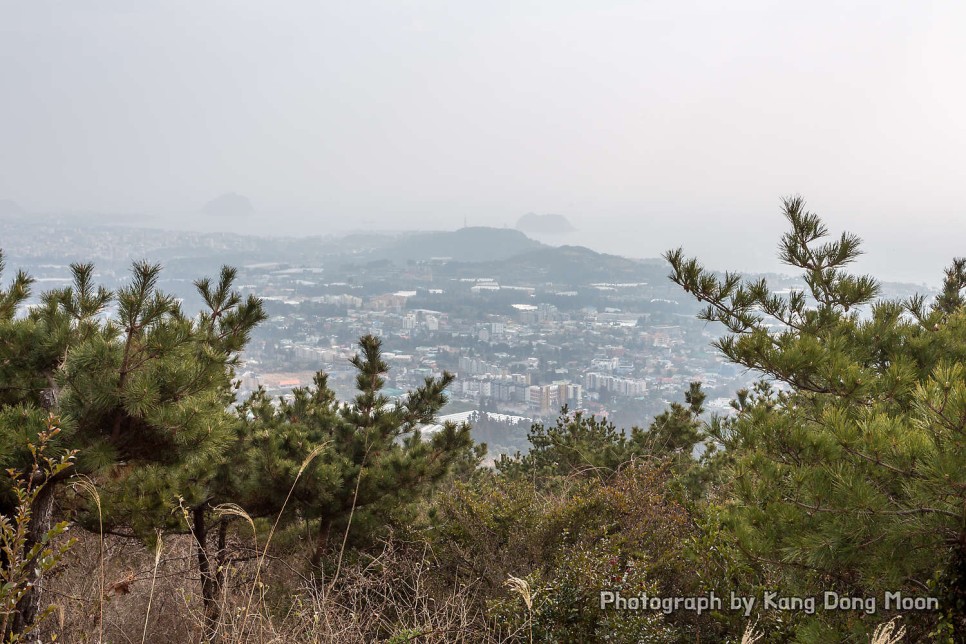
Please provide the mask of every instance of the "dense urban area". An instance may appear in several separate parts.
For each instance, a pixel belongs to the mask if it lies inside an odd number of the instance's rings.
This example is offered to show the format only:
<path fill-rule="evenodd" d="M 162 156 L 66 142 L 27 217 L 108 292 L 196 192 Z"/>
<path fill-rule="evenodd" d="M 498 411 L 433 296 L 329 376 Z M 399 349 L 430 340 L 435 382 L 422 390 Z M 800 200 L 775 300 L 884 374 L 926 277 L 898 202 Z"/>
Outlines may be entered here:
<path fill-rule="evenodd" d="M 329 384 L 343 401 L 354 395 L 355 371 L 349 363 L 361 335 L 372 334 L 383 339 L 384 357 L 391 367 L 385 393 L 397 397 L 445 370 L 457 376 L 440 420 L 472 420 L 475 440 L 487 443 L 490 457 L 528 449 L 526 435 L 531 423 L 555 418 L 563 406 L 606 418 L 619 427 L 644 426 L 672 401 L 680 401 L 690 382 L 702 382 L 710 413 L 727 414 L 736 391 L 761 377 L 726 361 L 711 345 L 723 328 L 696 319 L 697 307 L 670 282 L 664 260 L 633 260 L 594 252 L 584 247 L 548 247 L 513 229 L 469 228 L 443 233 L 360 234 L 345 237 L 265 238 L 227 234 L 207 234 L 115 226 L 90 227 L 68 217 L 40 221 L 24 219 L 0 223 L 9 265 L 28 270 L 41 289 L 70 283 L 69 258 L 95 261 L 98 279 L 110 288 L 128 280 L 132 261 L 144 259 L 164 265 L 160 287 L 185 300 L 187 311 L 200 306 L 192 281 L 217 272 L 223 263 L 237 268 L 239 291 L 262 298 L 270 318 L 256 329 L 238 373 L 241 398 L 260 387 L 275 396 L 289 395 L 294 388 L 310 386 L 316 370 L 329 373 Z M 886 297 L 905 296 L 925 290 L 920 286 L 886 283 Z M 800 279 L 769 274 L 770 285 L 780 293 L 800 285 Z"/>

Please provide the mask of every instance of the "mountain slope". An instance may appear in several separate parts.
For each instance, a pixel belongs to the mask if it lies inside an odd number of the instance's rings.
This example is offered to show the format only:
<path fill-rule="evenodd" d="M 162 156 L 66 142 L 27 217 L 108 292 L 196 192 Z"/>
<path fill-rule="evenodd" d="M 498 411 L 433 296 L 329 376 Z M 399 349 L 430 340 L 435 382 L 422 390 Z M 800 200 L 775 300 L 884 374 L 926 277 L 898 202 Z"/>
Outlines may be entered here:
<path fill-rule="evenodd" d="M 428 260 L 436 258 L 446 258 L 462 262 L 478 262 L 497 261 L 545 248 L 543 244 L 531 239 L 521 232 L 516 230 L 484 227 L 468 227 L 453 231 L 414 233 L 403 236 L 396 242 L 385 247 L 373 250 L 371 259 L 388 259 L 398 263 L 413 260 Z"/>

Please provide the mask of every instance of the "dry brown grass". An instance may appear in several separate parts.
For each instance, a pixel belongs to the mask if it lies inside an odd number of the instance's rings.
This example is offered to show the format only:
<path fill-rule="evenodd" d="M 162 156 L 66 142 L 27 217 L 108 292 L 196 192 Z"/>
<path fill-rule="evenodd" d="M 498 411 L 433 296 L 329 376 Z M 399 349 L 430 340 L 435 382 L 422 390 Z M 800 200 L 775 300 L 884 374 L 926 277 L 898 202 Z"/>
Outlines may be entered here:
<path fill-rule="evenodd" d="M 894 618 L 888 622 L 879 625 L 875 630 L 872 637 L 871 644 L 897 644 L 904 639 L 906 632 L 905 627 L 898 623 L 898 618 Z"/>
<path fill-rule="evenodd" d="M 102 630 L 104 642 L 134 642 L 143 641 L 196 642 L 198 630 L 192 620 L 186 620 L 185 608 L 195 602 L 191 595 L 198 583 L 191 537 L 184 536 L 167 537 L 155 573 L 154 554 L 138 541 L 106 536 L 104 543 L 103 573 L 105 581 L 103 595 L 100 591 L 101 558 L 98 535 L 82 535 L 48 585 L 49 600 L 58 606 L 57 618 L 45 625 L 45 632 L 59 634 L 61 640 L 72 642 L 96 642 Z"/>
<path fill-rule="evenodd" d="M 251 550 L 249 560 L 233 565 L 226 578 L 217 641 L 221 644 L 285 644 L 378 642 L 426 644 L 527 641 L 533 637 L 525 627 L 509 631 L 499 627 L 484 615 L 487 595 L 479 582 L 443 581 L 435 557 L 425 544 L 412 544 L 388 539 L 377 553 L 361 556 L 343 566 L 338 583 L 305 577 L 307 562 L 298 556 L 268 557 L 259 570 L 259 551 Z M 153 642 L 172 644 L 203 642 L 204 615 L 193 539 L 189 535 L 166 536 L 160 546 L 151 549 L 133 540 L 107 536 L 102 544 L 99 535 L 84 534 L 49 579 L 48 600 L 58 606 L 54 617 L 43 624 L 38 634 L 47 642 L 54 633 L 59 641 L 74 643 L 122 643 Z M 893 620 L 877 628 L 873 642 L 902 642 L 905 630 Z M 532 606 L 534 593 L 525 580 L 511 578 L 506 590 Z M 748 623 L 741 642 L 758 642 L 763 634 Z M 106 582 L 100 594 L 102 569 Z M 257 590 L 250 601 L 251 587 Z"/>
<path fill-rule="evenodd" d="M 262 540 L 253 521 L 240 507 L 228 504 L 214 508 L 220 518 L 237 518 L 228 546 L 232 562 L 224 572 L 217 623 L 206 622 L 196 546 L 191 535 L 160 535 L 153 549 L 134 539 L 81 532 L 76 544 L 48 579 L 48 600 L 57 606 L 56 617 L 44 623 L 39 632 L 46 642 L 56 633 L 58 641 L 112 643 L 158 642 L 166 644 L 197 642 L 236 644 L 387 642 L 391 643 L 496 642 L 534 641 L 534 597 L 539 593 L 544 602 L 559 594 L 551 587 L 533 588 L 527 579 L 507 574 L 495 585 L 481 570 L 495 575 L 539 558 L 534 544 L 559 538 L 563 526 L 558 522 L 545 523 L 539 511 L 506 541 L 487 526 L 495 523 L 470 511 L 492 506 L 492 495 L 483 507 L 475 497 L 464 496 L 448 507 L 469 540 L 465 545 L 441 539 L 412 543 L 389 537 L 374 553 L 352 552 L 348 561 L 341 550 L 326 569 L 337 571 L 327 578 L 305 574 L 311 568 L 306 557 L 274 550 L 301 550 L 288 534 L 279 535 L 282 545 L 269 550 L 278 522 Z M 641 536 L 641 544 L 652 546 L 660 534 L 666 547 L 675 541 L 678 515 L 653 514 L 647 508 L 664 507 L 641 498 L 639 491 L 653 487 L 643 473 L 628 472 L 598 497 L 587 496 L 575 512 L 563 513 L 577 521 L 574 530 L 581 529 L 581 517 L 616 506 L 626 533 Z M 572 494 L 565 490 L 539 498 L 509 496 L 496 506 L 513 516 L 530 514 L 537 500 L 553 509 L 567 506 Z M 493 604 L 509 597 L 525 605 L 528 619 L 518 623 L 488 612 Z M 905 630 L 892 621 L 877 628 L 874 641 L 893 644 L 902 640 Z M 748 623 L 741 642 L 756 642 L 764 636 Z M 473 565 L 453 566 L 454 559 Z M 439 560 L 428 543 L 436 544 Z M 652 556 L 663 552 L 651 546 Z"/>
<path fill-rule="evenodd" d="M 498 641 L 489 635 L 472 586 L 439 587 L 433 575 L 434 562 L 429 554 L 389 540 L 378 554 L 364 557 L 343 568 L 338 582 L 333 588 L 324 580 L 312 580 L 301 574 L 306 562 L 296 557 L 269 558 L 258 572 L 258 558 L 235 564 L 227 576 L 218 641 L 225 644 L 376 641 L 461 642 Z M 162 642 L 166 644 L 202 641 L 204 617 L 193 541 L 190 536 L 166 536 L 161 550 L 149 549 L 137 541 L 109 536 L 104 539 L 103 567 L 99 536 L 84 534 L 51 579 L 49 600 L 58 606 L 55 618 L 44 625 L 43 636 L 58 635 L 58 641 L 83 642 L 107 642 Z M 104 594 L 99 593 L 101 568 L 106 580 Z M 250 589 L 257 589 L 250 602 Z"/>

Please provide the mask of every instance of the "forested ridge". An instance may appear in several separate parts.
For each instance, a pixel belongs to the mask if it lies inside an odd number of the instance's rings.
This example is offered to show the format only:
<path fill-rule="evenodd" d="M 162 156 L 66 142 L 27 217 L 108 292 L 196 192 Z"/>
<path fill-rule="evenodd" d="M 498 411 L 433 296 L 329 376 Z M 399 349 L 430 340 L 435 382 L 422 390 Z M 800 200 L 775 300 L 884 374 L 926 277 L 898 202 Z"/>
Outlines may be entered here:
<path fill-rule="evenodd" d="M 21 270 L 0 289 L 0 577 L 0 634 L 8 641 L 403 642 L 966 641 L 966 259 L 952 259 L 938 298 L 884 301 L 876 278 L 849 272 L 862 246 L 855 234 L 833 235 L 799 197 L 783 201 L 787 230 L 777 246 L 782 261 L 802 275 L 804 288 L 777 295 L 765 280 L 711 271 L 679 249 L 667 252 L 671 280 L 705 307 L 699 317 L 727 329 L 714 345 L 728 361 L 762 376 L 755 388 L 734 392 L 733 414 L 709 415 L 697 381 L 656 417 L 624 429 L 579 410 L 562 409 L 556 423 L 535 423 L 528 434 L 529 450 L 482 466 L 487 447 L 472 441 L 469 424 L 435 423 L 454 375 L 431 377 L 396 401 L 383 392 L 387 370 L 378 336 L 362 336 L 354 359 L 357 395 L 340 403 L 320 371 L 312 384 L 278 400 L 261 390 L 240 398 L 235 373 L 253 329 L 267 318 L 261 300 L 240 295 L 232 267 L 193 284 L 205 307 L 196 313 L 158 288 L 159 264 L 134 263 L 128 284 L 111 292 L 96 284 L 93 264 L 74 264 L 72 285 L 45 292 L 28 307 L 36 283 Z M 706 610 L 622 609 L 602 596 L 725 599 Z M 828 595 L 858 600 L 854 607 L 822 609 Z M 751 610 L 735 610 L 728 601 L 735 596 L 757 598 Z M 803 601 L 788 608 L 766 604 L 767 595 Z"/>

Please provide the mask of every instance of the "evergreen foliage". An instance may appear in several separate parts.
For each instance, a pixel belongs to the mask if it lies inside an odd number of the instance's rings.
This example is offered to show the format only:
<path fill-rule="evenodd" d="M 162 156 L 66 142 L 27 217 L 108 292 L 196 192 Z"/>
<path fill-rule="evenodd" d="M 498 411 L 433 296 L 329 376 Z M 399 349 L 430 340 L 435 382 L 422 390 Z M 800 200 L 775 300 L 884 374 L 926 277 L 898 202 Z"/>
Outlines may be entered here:
<path fill-rule="evenodd" d="M 232 416 L 227 408 L 233 400 L 233 369 L 253 327 L 266 317 L 258 298 L 243 298 L 232 289 L 236 271 L 225 266 L 216 285 L 205 279 L 195 283 L 208 308 L 193 319 L 186 317 L 177 300 L 156 288 L 161 266 L 140 262 L 133 265 L 131 282 L 114 293 L 95 285 L 93 264 L 73 264 L 73 285 L 41 294 L 40 303 L 18 316 L 18 310 L 30 295 L 30 278 L 19 272 L 10 288 L 0 294 L 0 367 L 4 382 L 0 394 L 0 438 L 5 466 L 21 469 L 30 464 L 23 446 L 34 443 L 44 425 L 45 409 L 54 409 L 63 417 L 63 428 L 54 442 L 79 453 L 73 469 L 60 468 L 46 483 L 50 490 L 70 474 L 86 473 L 96 480 L 103 503 L 103 521 L 108 530 L 139 537 L 153 536 L 158 529 L 185 529 L 176 512 L 180 501 L 194 508 L 205 508 L 212 496 L 212 488 L 233 438 Z M 0 489 L 3 515 L 14 511 L 9 488 Z M 81 508 L 78 518 L 93 528 L 96 521 Z"/>
<path fill-rule="evenodd" d="M 511 458 L 503 454 L 496 463 L 497 470 L 509 476 L 517 476 L 544 481 L 556 476 L 569 476 L 607 479 L 617 472 L 619 468 L 641 454 L 634 451 L 635 441 L 604 418 L 600 418 L 577 411 L 572 413 L 564 406 L 554 425 L 549 427 L 541 423 L 534 423 L 527 435 L 531 449 L 525 454 L 518 453 Z M 641 430 L 634 428 L 632 436 L 639 434 Z"/>
<path fill-rule="evenodd" d="M 315 376 L 314 387 L 295 390 L 293 400 L 273 401 L 260 391 L 239 407 L 240 420 L 254 440 L 247 467 L 253 508 L 278 508 L 288 489 L 277 482 L 294 480 L 294 473 L 318 450 L 294 491 L 288 512 L 316 524 L 314 561 L 318 565 L 331 547 L 341 550 L 343 541 L 362 544 L 374 540 L 386 526 L 411 520 L 416 505 L 441 480 L 467 462 L 475 466 L 484 453 L 472 443 L 467 424 L 445 423 L 430 433 L 425 431 L 446 401 L 444 391 L 454 378 L 449 372 L 436 379 L 428 378 L 402 401 L 392 401 L 382 393 L 388 368 L 381 356 L 381 340 L 368 334 L 359 340 L 360 352 L 351 361 L 357 371 L 357 395 L 351 403 L 339 404 L 327 384 L 327 376 L 320 372 Z"/>
<path fill-rule="evenodd" d="M 562 408 L 553 427 L 534 422 L 527 436 L 531 448 L 526 454 L 517 453 L 511 457 L 502 454 L 495 464 L 497 471 L 507 476 L 525 477 L 538 486 L 552 484 L 558 477 L 596 478 L 606 481 L 624 467 L 646 458 L 673 462 L 677 480 L 691 479 L 689 486 L 698 485 L 699 461 L 695 459 L 696 447 L 708 448 L 702 415 L 705 396 L 699 382 L 693 382 L 685 394 L 686 406 L 676 402 L 671 403 L 668 409 L 653 419 L 646 429 L 635 426 L 627 430 L 620 429 L 607 419 L 588 415 L 581 411 L 570 412 L 567 407 Z"/>
<path fill-rule="evenodd" d="M 872 277 L 851 275 L 846 268 L 860 253 L 860 240 L 849 233 L 827 242 L 828 230 L 798 197 L 784 201 L 784 213 L 792 229 L 781 238 L 780 258 L 801 271 L 806 288 L 783 296 L 773 293 L 764 279 L 746 283 L 736 274 L 715 275 L 677 249 L 666 254 L 674 281 L 707 306 L 701 318 L 723 323 L 730 333 L 715 344 L 729 360 L 764 374 L 770 383 L 739 395 L 734 419 L 712 423 L 711 432 L 725 449 L 731 499 L 724 501 L 725 523 L 763 583 L 777 575 L 786 594 L 818 595 L 827 590 L 852 595 L 882 597 L 885 591 L 900 591 L 908 595 L 941 594 L 944 599 L 944 628 L 966 637 L 962 569 L 966 554 L 966 315 L 963 305 L 964 261 L 956 260 L 946 277 L 943 293 L 928 309 L 921 297 L 905 302 L 875 300 L 880 287 Z M 800 626 L 799 638 L 863 637 L 868 628 L 853 614 L 828 611 Z"/>

